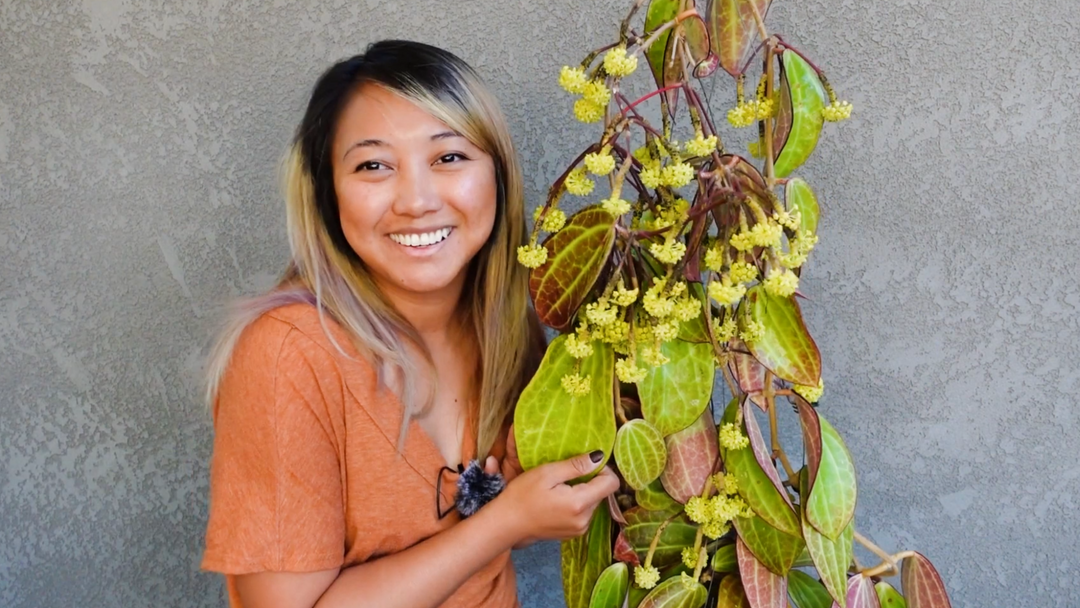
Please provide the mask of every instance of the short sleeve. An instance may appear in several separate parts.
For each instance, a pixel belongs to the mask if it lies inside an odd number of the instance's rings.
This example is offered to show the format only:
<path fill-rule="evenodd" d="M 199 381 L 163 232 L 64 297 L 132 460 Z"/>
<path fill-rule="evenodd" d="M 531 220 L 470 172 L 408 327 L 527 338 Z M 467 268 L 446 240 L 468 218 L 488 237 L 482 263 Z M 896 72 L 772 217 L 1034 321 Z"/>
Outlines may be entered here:
<path fill-rule="evenodd" d="M 232 575 L 266 571 L 303 572 L 340 568 L 344 560 L 345 528 L 339 443 L 334 416 L 341 413 L 340 373 L 326 353 L 288 323 L 264 316 L 246 329 L 237 344 L 219 390 L 214 413 L 215 431 L 210 479 L 210 512 L 202 568 Z"/>

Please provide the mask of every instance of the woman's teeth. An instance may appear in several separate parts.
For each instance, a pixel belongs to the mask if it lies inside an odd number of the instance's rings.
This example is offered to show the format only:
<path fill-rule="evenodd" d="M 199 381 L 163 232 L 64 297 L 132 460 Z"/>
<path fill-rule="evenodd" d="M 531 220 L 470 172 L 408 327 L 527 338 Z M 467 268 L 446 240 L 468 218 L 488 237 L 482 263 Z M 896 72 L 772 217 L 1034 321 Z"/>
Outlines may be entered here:
<path fill-rule="evenodd" d="M 451 228 L 447 227 L 431 232 L 419 234 L 414 233 L 410 234 L 390 234 L 389 237 L 395 242 L 404 246 L 415 247 L 426 246 L 436 244 L 444 240 L 451 233 Z"/>

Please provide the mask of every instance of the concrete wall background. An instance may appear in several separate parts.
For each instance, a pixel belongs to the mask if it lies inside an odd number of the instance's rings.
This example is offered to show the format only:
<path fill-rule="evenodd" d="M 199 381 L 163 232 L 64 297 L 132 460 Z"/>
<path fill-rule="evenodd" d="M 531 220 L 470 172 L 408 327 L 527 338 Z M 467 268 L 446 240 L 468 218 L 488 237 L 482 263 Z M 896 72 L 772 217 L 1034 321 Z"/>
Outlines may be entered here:
<path fill-rule="evenodd" d="M 568 121 L 569 104 L 553 82 L 558 67 L 606 40 L 628 2 L 462 0 L 458 2 L 143 0 L 1 0 L 0 5 L 0 480 L 0 606 L 222 606 L 220 580 L 197 571 L 205 519 L 210 426 L 199 403 L 198 378 L 204 347 L 222 301 L 269 286 L 288 253 L 273 171 L 319 70 L 378 38 L 407 36 L 458 52 L 488 79 L 511 118 L 533 203 L 590 132 Z M 937 562 L 958 606 L 1080 605 L 1075 540 L 1080 534 L 1080 430 L 1073 395 L 1080 386 L 1077 150 L 1080 67 L 1071 58 L 1080 33 L 1080 10 L 1074 2 L 779 0 L 769 22 L 825 66 L 838 90 L 857 104 L 853 120 L 830 131 L 804 175 L 817 189 L 825 209 L 820 243 L 805 276 L 808 320 L 824 354 L 827 391 L 822 410 L 846 436 L 860 472 L 862 528 L 887 549 L 918 548 Z M 542 545 L 518 555 L 522 598 L 528 607 L 561 605 L 556 546 Z M 728 98 L 716 93 L 713 106 L 726 109 Z"/>

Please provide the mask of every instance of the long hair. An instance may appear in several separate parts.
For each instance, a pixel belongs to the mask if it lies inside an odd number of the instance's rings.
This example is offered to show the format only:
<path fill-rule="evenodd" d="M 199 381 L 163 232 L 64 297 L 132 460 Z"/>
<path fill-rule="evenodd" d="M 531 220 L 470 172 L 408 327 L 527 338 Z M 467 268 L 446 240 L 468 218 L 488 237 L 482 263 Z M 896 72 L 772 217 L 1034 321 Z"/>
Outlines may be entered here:
<path fill-rule="evenodd" d="M 434 374 L 433 362 L 417 332 L 382 294 L 364 263 L 351 248 L 342 230 L 332 174 L 331 147 L 341 111 L 354 93 L 365 84 L 377 84 L 418 105 L 493 157 L 497 189 L 497 210 L 492 234 L 468 266 L 469 278 L 459 306 L 475 336 L 480 358 L 479 408 L 473 421 L 477 434 L 477 456 L 486 456 L 506 422 L 517 398 L 537 364 L 543 338 L 527 297 L 527 271 L 516 262 L 515 250 L 526 238 L 522 174 L 504 115 L 476 73 L 457 56 L 431 46 L 409 41 L 383 41 L 372 44 L 364 53 L 332 65 L 316 82 L 305 114 L 284 161 L 282 173 L 291 259 L 276 289 L 242 303 L 221 334 L 210 358 L 206 398 L 211 407 L 237 341 L 246 327 L 265 312 L 291 302 L 307 302 L 316 306 L 329 340 L 335 340 L 326 325 L 327 315 L 344 328 L 357 351 L 377 370 L 381 390 L 389 390 L 387 377 L 394 377 L 393 387 L 406 411 L 397 444 L 401 450 L 410 420 L 432 403 L 433 393 L 419 394 L 417 386 L 434 386 L 436 382 L 417 382 L 418 374 Z M 406 339 L 420 348 L 423 360 L 417 361 L 407 355 Z M 333 342 L 344 357 L 343 346 Z"/>

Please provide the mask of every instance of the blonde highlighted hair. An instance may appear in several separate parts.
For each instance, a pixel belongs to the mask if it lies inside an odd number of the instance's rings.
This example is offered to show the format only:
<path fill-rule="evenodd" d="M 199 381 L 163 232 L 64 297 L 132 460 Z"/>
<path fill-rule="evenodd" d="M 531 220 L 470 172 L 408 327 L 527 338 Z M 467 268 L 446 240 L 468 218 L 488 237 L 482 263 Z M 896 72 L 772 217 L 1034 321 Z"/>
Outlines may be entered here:
<path fill-rule="evenodd" d="M 496 219 L 490 238 L 470 264 L 470 275 L 459 308 L 475 336 L 480 362 L 479 406 L 472 427 L 477 430 L 477 456 L 485 456 L 506 424 L 515 401 L 535 369 L 542 351 L 542 333 L 527 298 L 527 271 L 516 262 L 515 249 L 526 241 L 522 175 L 504 115 L 476 73 L 455 55 L 424 44 L 402 41 L 381 41 L 370 46 L 365 53 L 335 64 L 320 77 L 283 165 L 282 174 L 291 260 L 276 289 L 241 303 L 218 338 L 209 362 L 206 400 L 212 405 L 236 344 L 246 327 L 267 311 L 295 301 L 316 305 L 329 339 L 334 340 L 326 325 L 327 315 L 345 329 L 356 349 L 378 370 L 381 386 L 388 391 L 387 375 L 393 375 L 405 413 L 398 443 L 401 449 L 409 421 L 430 404 L 434 394 L 418 394 L 416 386 L 434 386 L 434 382 L 417 382 L 418 374 L 434 374 L 432 361 L 417 333 L 381 293 L 365 265 L 347 243 L 341 228 L 329 154 L 338 117 L 347 100 L 364 84 L 379 85 L 415 103 L 490 155 L 495 164 L 497 191 Z M 415 361 L 407 355 L 406 341 L 419 347 L 425 360 Z"/>

